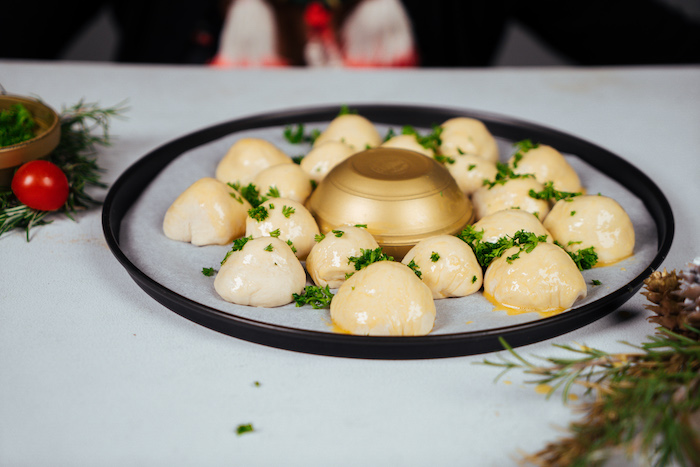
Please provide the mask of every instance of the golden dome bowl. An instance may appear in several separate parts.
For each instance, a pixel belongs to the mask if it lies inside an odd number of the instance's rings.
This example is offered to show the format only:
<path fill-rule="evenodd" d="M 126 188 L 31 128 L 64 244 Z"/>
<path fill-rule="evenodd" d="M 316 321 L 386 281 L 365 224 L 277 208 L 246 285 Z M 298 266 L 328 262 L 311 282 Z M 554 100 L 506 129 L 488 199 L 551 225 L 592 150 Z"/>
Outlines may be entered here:
<path fill-rule="evenodd" d="M 384 252 L 399 260 L 420 240 L 437 235 L 457 233 L 473 220 L 473 210 L 471 202 L 459 188 L 454 179 L 442 165 L 433 159 L 417 152 L 401 149 L 380 147 L 363 151 L 350 157 L 331 170 L 309 198 L 306 204 L 324 233 L 345 225 L 366 225 L 368 232 L 373 235 Z"/>
<path fill-rule="evenodd" d="M 15 169 L 19 166 L 29 161 L 46 157 L 56 148 L 60 139 L 60 120 L 58 115 L 54 110 L 37 100 L 21 96 L 5 95 L 0 95 L 0 110 L 6 110 L 17 104 L 23 104 L 32 115 L 37 125 L 35 136 L 28 140 L 13 145 L 0 147 L 0 186 L 10 186 Z"/>

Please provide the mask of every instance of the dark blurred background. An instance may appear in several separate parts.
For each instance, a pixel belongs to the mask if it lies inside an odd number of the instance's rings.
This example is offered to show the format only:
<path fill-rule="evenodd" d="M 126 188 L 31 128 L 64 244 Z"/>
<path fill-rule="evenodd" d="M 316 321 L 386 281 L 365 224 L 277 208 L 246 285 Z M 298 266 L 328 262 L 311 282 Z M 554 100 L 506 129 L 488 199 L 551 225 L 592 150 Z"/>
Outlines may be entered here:
<path fill-rule="evenodd" d="M 584 2 L 509 0 L 402 0 L 411 20 L 424 67 L 487 66 L 535 66 L 670 63 L 700 63 L 700 0 L 589 0 Z M 22 26 L 4 25 L 0 32 L 0 58 L 9 58 L 176 63 L 205 63 L 216 50 L 221 25 L 214 18 L 221 15 L 223 1 L 127 1 L 117 2 L 54 2 L 52 7 L 40 8 L 42 15 L 26 2 L 13 2 L 4 8 L 9 17 L 25 17 L 26 21 Z M 169 44 L 173 50 L 189 47 L 187 55 L 168 55 L 165 50 Z M 122 41 L 125 29 L 131 39 Z M 155 54 L 148 51 L 149 47 L 160 51 Z"/>

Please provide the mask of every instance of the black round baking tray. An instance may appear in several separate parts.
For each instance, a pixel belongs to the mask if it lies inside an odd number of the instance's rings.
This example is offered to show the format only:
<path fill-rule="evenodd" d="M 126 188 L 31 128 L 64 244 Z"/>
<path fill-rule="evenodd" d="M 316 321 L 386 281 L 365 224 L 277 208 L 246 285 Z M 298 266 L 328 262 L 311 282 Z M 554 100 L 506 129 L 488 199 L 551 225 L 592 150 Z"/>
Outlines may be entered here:
<path fill-rule="evenodd" d="M 410 337 L 369 337 L 305 330 L 271 324 L 232 315 L 186 298 L 155 281 L 129 260 L 120 247 L 120 228 L 126 213 L 152 181 L 168 164 L 186 151 L 230 134 L 253 129 L 332 120 L 338 113 L 339 105 L 324 107 L 288 110 L 258 115 L 226 122 L 191 133 L 159 147 L 136 162 L 122 174 L 109 191 L 104 204 L 102 222 L 106 240 L 113 254 L 143 290 L 164 306 L 187 319 L 213 330 L 241 339 L 277 348 L 322 355 L 378 359 L 417 359 L 461 356 L 503 350 L 500 337 L 515 347 L 542 341 L 575 330 L 601 318 L 618 308 L 640 289 L 644 281 L 662 262 L 670 249 L 674 232 L 673 214 L 667 199 L 652 180 L 627 161 L 605 149 L 572 135 L 536 124 L 508 117 L 463 109 L 443 108 L 402 105 L 350 105 L 360 114 L 377 124 L 408 125 L 426 128 L 454 117 L 462 116 L 480 119 L 495 136 L 515 141 L 528 138 L 555 147 L 562 152 L 574 154 L 598 170 L 614 179 L 641 200 L 656 224 L 657 253 L 644 271 L 624 286 L 593 302 L 577 308 L 575 312 L 568 312 L 526 323 L 471 332 Z"/>

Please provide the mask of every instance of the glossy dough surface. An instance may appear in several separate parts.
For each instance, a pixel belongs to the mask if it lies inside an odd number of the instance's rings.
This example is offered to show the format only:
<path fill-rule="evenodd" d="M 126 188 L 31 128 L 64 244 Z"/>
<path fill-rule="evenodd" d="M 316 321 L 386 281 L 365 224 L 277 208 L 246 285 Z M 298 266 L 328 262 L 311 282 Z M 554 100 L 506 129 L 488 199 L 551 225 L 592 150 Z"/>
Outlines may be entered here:
<path fill-rule="evenodd" d="M 345 280 L 346 274 L 355 272 L 354 266 L 347 258 L 354 256 L 360 256 L 362 249 L 374 250 L 379 246 L 373 236 L 363 228 L 349 227 L 334 229 L 342 234 L 327 232 L 324 239 L 314 245 L 306 260 L 306 268 L 310 276 L 316 285 L 323 287 L 327 285 L 331 288 L 339 288 Z"/>
<path fill-rule="evenodd" d="M 163 221 L 163 231 L 168 238 L 179 241 L 188 242 L 198 246 L 215 244 L 220 245 L 228 244 L 234 239 L 242 236 L 245 231 L 247 212 L 252 206 L 241 197 L 239 193 L 225 184 L 215 179 L 206 177 L 197 181 L 180 194 L 166 212 Z"/>
<path fill-rule="evenodd" d="M 292 294 L 298 294 L 302 293 L 306 283 L 306 275 L 300 262 L 286 243 L 276 238 L 267 237 L 249 240 L 242 249 L 231 254 L 221 268 L 214 281 L 214 287 L 216 291 L 224 300 L 241 305 L 247 305 L 261 307 L 275 307 L 287 304 L 292 301 Z"/>
<path fill-rule="evenodd" d="M 562 200 L 556 203 L 545 220 L 544 225 L 551 233 L 555 239 L 571 251 L 593 247 L 598 255 L 599 266 L 617 262 L 633 254 L 635 242 L 635 234 L 633 225 L 628 215 L 616 201 L 608 197 L 593 195 L 576 196 L 569 201 Z"/>
<path fill-rule="evenodd" d="M 454 163 L 445 163 L 445 166 L 457 183 L 459 187 L 466 195 L 470 195 L 482 187 L 485 179 L 490 180 L 494 179 L 498 171 L 495 163 L 484 159 L 478 156 L 470 154 L 452 156 Z"/>
<path fill-rule="evenodd" d="M 254 179 L 253 182 L 261 194 L 267 193 L 270 188 L 274 187 L 278 190 L 280 197 L 294 200 L 303 203 L 311 193 L 312 189 L 310 177 L 296 164 L 279 164 L 267 168 L 258 173 Z"/>
<path fill-rule="evenodd" d="M 587 291 L 585 280 L 570 256 L 561 247 L 548 243 L 539 243 L 530 253 L 520 252 L 519 257 L 509 263 L 507 258 L 519 252 L 519 247 L 510 248 L 503 255 L 492 262 L 487 269 L 484 278 L 484 294 L 500 305 L 523 312 L 537 312 L 562 311 L 571 307 L 577 299 L 585 298 Z"/>
<path fill-rule="evenodd" d="M 375 127 L 367 118 L 354 114 L 346 114 L 339 116 L 332 120 L 328 126 L 315 141 L 314 146 L 317 146 L 327 141 L 336 141 L 345 143 L 352 148 L 355 152 L 363 150 L 369 147 L 376 147 L 381 144 L 382 139 Z"/>
<path fill-rule="evenodd" d="M 474 206 L 476 219 L 478 220 L 495 212 L 506 209 L 517 208 L 527 211 L 534 214 L 537 213 L 538 218 L 542 219 L 546 216 L 550 209 L 548 201 L 536 199 L 529 196 L 529 191 L 532 190 L 539 192 L 543 190 L 543 185 L 531 177 L 506 180 L 505 184 L 497 184 L 490 188 L 485 186 L 477 190 L 472 197 L 472 201 Z"/>
<path fill-rule="evenodd" d="M 346 144 L 338 141 L 327 141 L 313 147 L 301 161 L 300 167 L 312 179 L 318 182 L 324 179 L 330 170 L 356 152 L 355 150 Z"/>
<path fill-rule="evenodd" d="M 370 265 L 354 274 L 341 286 L 331 303 L 331 318 L 338 327 L 353 334 L 360 335 L 391 336 L 415 336 L 428 334 L 433 328 L 436 310 L 431 291 L 406 265 L 391 261 L 379 261 Z"/>
<path fill-rule="evenodd" d="M 430 288 L 434 299 L 466 296 L 476 292 L 481 288 L 483 278 L 482 269 L 478 262 L 474 253 L 469 245 L 457 237 L 450 235 L 441 235 L 422 240 L 407 253 L 403 260 L 403 264 L 409 264 L 412 259 L 419 268 L 422 281 Z"/>
<path fill-rule="evenodd" d="M 531 213 L 520 209 L 509 209 L 496 212 L 482 218 L 473 225 L 474 229 L 478 231 L 483 231 L 482 241 L 493 243 L 506 236 L 513 237 L 515 233 L 521 230 L 534 233 L 536 236 L 547 235 L 547 242 L 553 242 L 552 236 L 545 228 L 538 218 Z"/>
<path fill-rule="evenodd" d="M 263 170 L 274 165 L 287 163 L 290 164 L 294 162 L 290 158 L 273 144 L 265 140 L 256 138 L 243 138 L 232 145 L 226 154 L 219 163 L 216 169 L 216 178 L 225 183 L 234 183 L 238 182 L 242 185 L 246 185 L 252 182 L 256 175 Z"/>
<path fill-rule="evenodd" d="M 301 260 L 305 259 L 315 243 L 314 237 L 319 234 L 318 226 L 309 211 L 300 203 L 293 200 L 282 198 L 273 198 L 261 204 L 267 211 L 267 217 L 263 220 L 256 220 L 249 216 L 246 220 L 246 228 L 245 235 L 256 237 L 270 236 L 270 232 L 280 229 L 279 239 L 285 241 L 291 241 L 296 250 L 296 256 Z"/>
<path fill-rule="evenodd" d="M 552 147 L 547 145 L 539 145 L 538 147 L 528 150 L 523 153 L 523 157 L 517 162 L 517 167 L 513 167 L 514 161 L 514 156 L 509 160 L 509 164 L 517 174 L 525 174 L 529 173 L 534 175 L 537 181 L 543 184 L 549 181 L 553 182 L 553 186 L 556 190 L 575 193 L 581 192 L 582 188 L 579 177 L 575 171 L 569 164 L 561 153 Z"/>
<path fill-rule="evenodd" d="M 458 117 L 445 121 L 442 126 L 440 153 L 447 156 L 456 156 L 462 154 L 472 154 L 495 163 L 499 160 L 499 150 L 495 139 L 482 122 L 476 119 L 464 117 Z"/>

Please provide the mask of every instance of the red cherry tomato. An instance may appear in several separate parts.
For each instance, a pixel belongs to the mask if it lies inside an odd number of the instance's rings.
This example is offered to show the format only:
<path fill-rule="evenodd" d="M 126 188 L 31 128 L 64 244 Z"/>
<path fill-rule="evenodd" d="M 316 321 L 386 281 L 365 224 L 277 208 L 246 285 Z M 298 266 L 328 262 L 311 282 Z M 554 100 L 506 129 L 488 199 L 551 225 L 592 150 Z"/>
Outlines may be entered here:
<path fill-rule="evenodd" d="M 63 207 L 69 195 L 69 184 L 66 176 L 60 168 L 51 162 L 40 160 L 35 160 L 23 164 L 16 172 L 11 183 L 11 189 L 20 202 L 31 208 L 43 211 L 53 211 Z"/>

